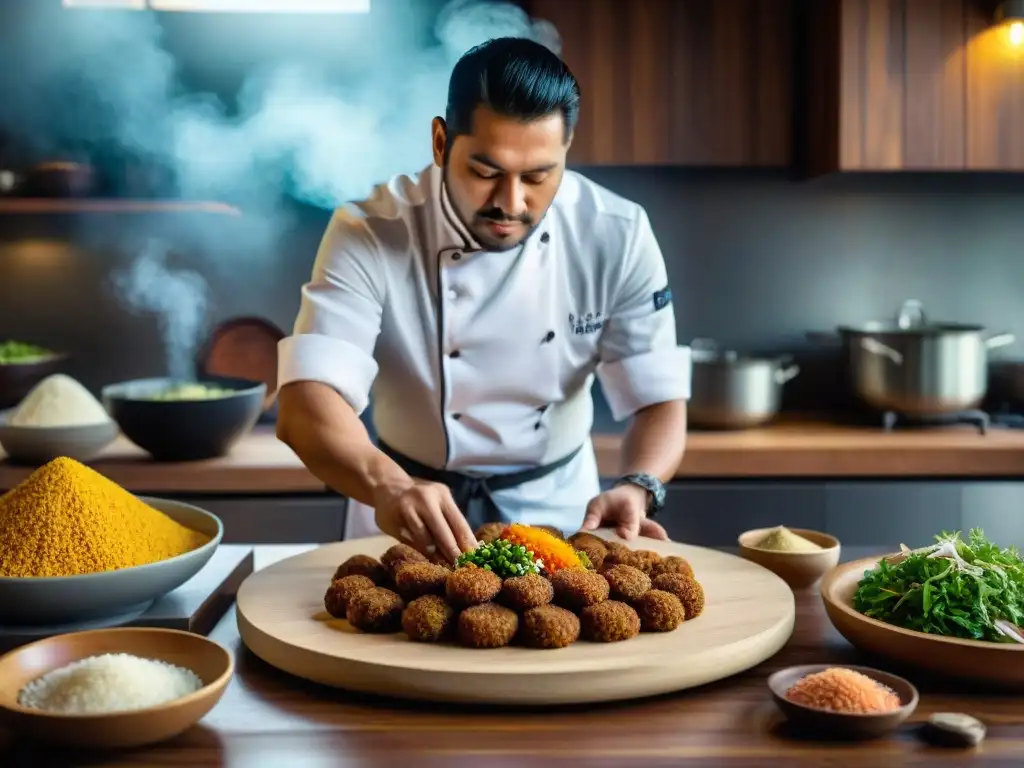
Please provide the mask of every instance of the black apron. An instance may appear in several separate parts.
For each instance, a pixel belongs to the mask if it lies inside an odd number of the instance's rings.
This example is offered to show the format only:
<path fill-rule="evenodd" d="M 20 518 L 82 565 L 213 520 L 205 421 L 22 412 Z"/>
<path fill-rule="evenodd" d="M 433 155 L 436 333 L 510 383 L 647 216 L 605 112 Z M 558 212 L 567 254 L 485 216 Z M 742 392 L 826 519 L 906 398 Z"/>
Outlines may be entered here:
<path fill-rule="evenodd" d="M 473 476 L 454 471 L 432 468 L 418 462 L 400 453 L 378 440 L 378 447 L 409 475 L 418 480 L 443 484 L 450 489 L 455 502 L 475 532 L 484 523 L 503 522 L 499 510 L 491 497 L 491 492 L 505 490 L 546 476 L 569 463 L 582 450 L 582 445 L 567 455 L 551 463 L 514 472 L 479 476 Z"/>

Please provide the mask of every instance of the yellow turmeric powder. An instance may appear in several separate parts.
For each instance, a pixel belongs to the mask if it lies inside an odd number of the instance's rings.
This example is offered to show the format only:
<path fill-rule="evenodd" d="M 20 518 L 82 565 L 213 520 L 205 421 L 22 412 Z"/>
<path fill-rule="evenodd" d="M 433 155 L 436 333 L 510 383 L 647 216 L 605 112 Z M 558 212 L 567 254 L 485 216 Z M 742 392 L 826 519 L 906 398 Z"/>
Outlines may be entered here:
<path fill-rule="evenodd" d="M 95 471 L 69 458 L 60 457 L 39 468 L 19 485 L 0 497 L 0 577 L 48 577 L 81 575 L 149 564 L 183 554 L 205 544 L 210 539 L 204 534 L 186 528 Z"/>

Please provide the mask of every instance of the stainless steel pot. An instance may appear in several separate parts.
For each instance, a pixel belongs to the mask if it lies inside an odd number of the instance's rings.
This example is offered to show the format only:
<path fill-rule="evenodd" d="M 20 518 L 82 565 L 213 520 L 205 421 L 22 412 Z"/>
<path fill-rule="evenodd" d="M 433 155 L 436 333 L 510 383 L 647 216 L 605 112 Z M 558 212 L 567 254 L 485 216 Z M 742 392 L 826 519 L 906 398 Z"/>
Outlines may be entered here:
<path fill-rule="evenodd" d="M 705 339 L 696 339 L 691 343 L 692 363 L 692 392 L 688 407 L 688 420 L 693 426 L 716 429 L 740 429 L 753 427 L 770 421 L 779 412 L 783 385 L 799 373 L 799 368 L 786 357 L 769 357 L 743 356 L 729 350 L 719 350 L 715 342 Z"/>
<path fill-rule="evenodd" d="M 851 385 L 856 395 L 872 408 L 909 415 L 923 415 L 949 413 L 976 408 L 985 396 L 988 385 L 988 350 L 1014 343 L 1016 337 L 1008 332 L 988 337 L 983 326 L 945 322 L 929 322 L 919 301 L 907 300 L 894 322 L 869 322 L 860 327 L 840 327 L 838 331 L 843 340 L 848 363 Z"/>

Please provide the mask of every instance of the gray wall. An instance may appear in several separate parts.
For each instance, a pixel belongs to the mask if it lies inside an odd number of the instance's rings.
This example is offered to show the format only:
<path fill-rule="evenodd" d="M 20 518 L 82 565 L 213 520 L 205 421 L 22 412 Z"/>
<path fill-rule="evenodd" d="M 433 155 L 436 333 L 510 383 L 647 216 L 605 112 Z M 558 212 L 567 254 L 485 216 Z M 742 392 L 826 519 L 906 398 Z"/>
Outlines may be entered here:
<path fill-rule="evenodd" d="M 680 339 L 707 335 L 747 349 L 782 348 L 800 353 L 808 373 L 792 382 L 786 407 L 801 408 L 835 404 L 836 358 L 831 351 L 804 341 L 805 331 L 892 315 L 906 297 L 920 298 L 932 316 L 1024 332 L 1024 176 L 892 175 L 833 177 L 811 182 L 790 181 L 785 174 L 633 168 L 594 168 L 585 171 L 594 179 L 647 206 L 665 255 L 675 296 Z M 0 217 L 0 337 L 19 337 L 70 350 L 76 356 L 74 372 L 93 388 L 111 380 L 164 373 L 165 363 L 156 323 L 151 316 L 132 314 L 117 302 L 107 285 L 111 271 L 127 263 L 145 237 L 154 234 L 175 245 L 177 263 L 200 271 L 210 283 L 212 300 L 206 324 L 238 314 L 258 314 L 289 329 L 297 308 L 299 286 L 307 277 L 328 212 L 294 207 L 283 236 L 269 243 L 258 234 L 261 221 L 210 216 Z M 599 427 L 613 429 L 601 407 Z M 1005 353 L 1018 356 L 1019 343 Z"/>

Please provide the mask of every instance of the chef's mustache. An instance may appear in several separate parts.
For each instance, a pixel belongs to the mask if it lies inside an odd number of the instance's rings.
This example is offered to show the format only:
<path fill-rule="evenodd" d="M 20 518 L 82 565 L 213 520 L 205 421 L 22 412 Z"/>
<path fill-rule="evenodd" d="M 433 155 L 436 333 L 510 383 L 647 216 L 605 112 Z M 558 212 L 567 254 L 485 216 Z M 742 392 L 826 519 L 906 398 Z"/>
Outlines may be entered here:
<path fill-rule="evenodd" d="M 499 208 L 495 207 L 480 209 L 476 215 L 480 218 L 490 220 L 500 223 L 507 223 L 520 222 L 528 225 L 532 223 L 532 216 L 527 213 L 517 216 L 509 216 Z"/>

